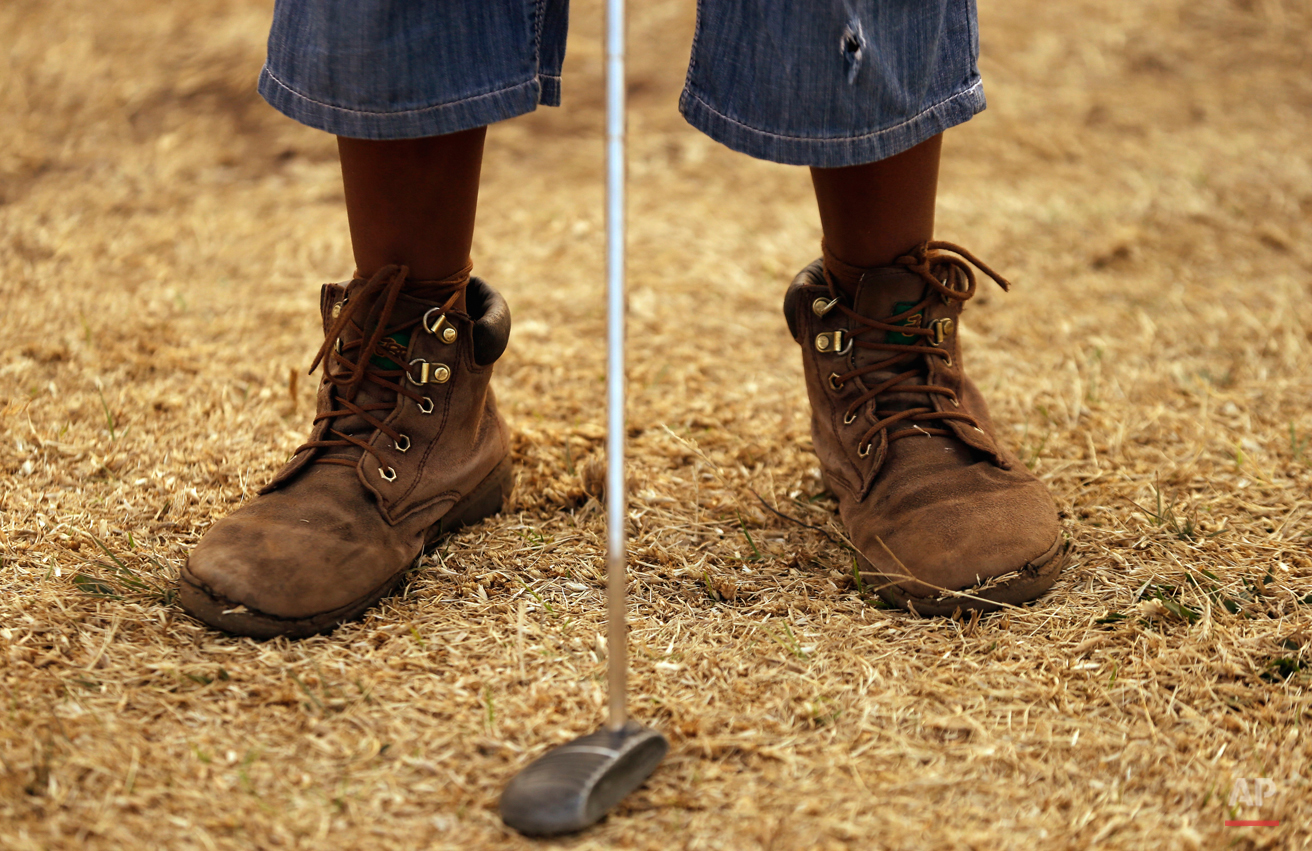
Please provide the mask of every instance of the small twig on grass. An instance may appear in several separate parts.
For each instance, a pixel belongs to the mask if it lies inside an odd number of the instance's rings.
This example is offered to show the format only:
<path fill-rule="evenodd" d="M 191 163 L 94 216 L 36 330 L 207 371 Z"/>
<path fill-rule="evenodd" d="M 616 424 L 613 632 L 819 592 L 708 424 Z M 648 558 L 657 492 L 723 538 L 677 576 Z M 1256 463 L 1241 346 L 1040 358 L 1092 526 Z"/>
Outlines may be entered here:
<path fill-rule="evenodd" d="M 821 526 L 810 524 L 789 515 L 772 506 L 757 492 L 749 486 L 748 490 L 752 492 L 766 509 L 781 518 L 805 528 L 820 532 L 834 544 L 856 552 L 855 548 L 848 541 L 835 539 L 828 530 Z"/>

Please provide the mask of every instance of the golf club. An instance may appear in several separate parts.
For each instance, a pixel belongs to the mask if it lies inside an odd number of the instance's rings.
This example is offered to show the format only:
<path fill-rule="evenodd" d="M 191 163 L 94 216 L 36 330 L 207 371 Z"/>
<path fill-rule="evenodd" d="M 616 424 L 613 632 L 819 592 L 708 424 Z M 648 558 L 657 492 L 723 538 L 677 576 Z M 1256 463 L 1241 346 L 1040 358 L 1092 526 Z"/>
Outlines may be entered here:
<path fill-rule="evenodd" d="M 608 719 L 602 728 L 551 750 L 518 773 L 505 788 L 500 801 L 500 815 L 507 825 L 528 835 L 553 835 L 577 831 L 596 823 L 617 803 L 647 779 L 667 752 L 668 743 L 660 733 L 628 719 L 626 704 L 627 656 L 625 588 L 626 506 L 624 451 L 625 429 L 625 374 L 624 369 L 625 179 L 624 0 L 606 0 L 607 196 L 606 200 L 607 340 L 607 501 Z"/>

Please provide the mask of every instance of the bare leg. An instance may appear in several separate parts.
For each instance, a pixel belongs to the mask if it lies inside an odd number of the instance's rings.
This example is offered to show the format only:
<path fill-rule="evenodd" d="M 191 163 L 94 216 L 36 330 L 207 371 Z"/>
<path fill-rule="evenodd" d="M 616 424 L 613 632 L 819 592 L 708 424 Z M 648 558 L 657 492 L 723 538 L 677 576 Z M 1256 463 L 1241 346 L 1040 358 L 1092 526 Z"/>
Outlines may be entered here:
<path fill-rule="evenodd" d="M 881 161 L 851 167 L 811 170 L 826 246 L 833 255 L 851 265 L 864 268 L 887 265 L 916 245 L 932 238 L 942 133 L 906 151 Z"/>
<path fill-rule="evenodd" d="M 378 141 L 338 137 L 348 218 L 357 272 L 366 278 L 388 263 L 409 266 L 411 278 L 418 281 L 446 279 L 458 273 L 469 261 L 477 203 L 485 126 L 453 134 L 419 139 Z"/>

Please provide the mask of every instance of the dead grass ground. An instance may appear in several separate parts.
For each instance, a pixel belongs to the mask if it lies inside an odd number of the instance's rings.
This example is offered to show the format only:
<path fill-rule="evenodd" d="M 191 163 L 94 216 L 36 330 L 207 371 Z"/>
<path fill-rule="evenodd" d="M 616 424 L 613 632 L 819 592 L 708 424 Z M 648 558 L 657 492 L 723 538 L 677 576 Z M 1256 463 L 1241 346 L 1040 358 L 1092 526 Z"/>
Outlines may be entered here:
<path fill-rule="evenodd" d="M 692 24 L 691 1 L 635 3 L 632 192 L 633 704 L 673 738 L 671 758 L 608 822 L 562 847 L 751 848 L 1308 847 L 1312 606 L 1312 60 L 1307 0 L 982 3 L 987 113 L 948 135 L 940 229 L 1014 278 L 1015 294 L 986 293 L 968 311 L 968 357 L 1015 446 L 1053 488 L 1079 552 L 1075 565 L 1039 604 L 975 621 L 919 620 L 863 599 L 843 553 L 822 534 L 777 518 L 755 496 L 812 525 L 834 522 L 811 456 L 798 359 L 778 312 L 785 281 L 816 254 L 819 236 L 805 172 L 739 158 L 695 134 L 674 111 Z M 332 142 L 279 118 L 253 95 L 270 3 L 11 0 L 0 6 L 0 536 L 0 848 L 529 848 L 497 822 L 499 787 L 529 756 L 598 724 L 602 710 L 600 515 L 578 474 L 600 452 L 602 388 L 600 64 L 597 3 L 579 2 L 565 85 L 567 105 L 492 130 L 476 266 L 510 297 L 517 323 L 497 386 L 516 431 L 520 492 L 512 510 L 451 540 L 394 600 L 327 638 L 261 644 L 212 634 L 169 603 L 178 566 L 203 530 L 263 483 L 306 432 L 313 382 L 297 378 L 315 348 L 316 285 L 351 269 Z M 1266 776 L 1280 791 L 1260 807 L 1226 808 L 1235 779 Z M 1235 817 L 1281 819 L 1279 828 L 1224 828 Z"/>

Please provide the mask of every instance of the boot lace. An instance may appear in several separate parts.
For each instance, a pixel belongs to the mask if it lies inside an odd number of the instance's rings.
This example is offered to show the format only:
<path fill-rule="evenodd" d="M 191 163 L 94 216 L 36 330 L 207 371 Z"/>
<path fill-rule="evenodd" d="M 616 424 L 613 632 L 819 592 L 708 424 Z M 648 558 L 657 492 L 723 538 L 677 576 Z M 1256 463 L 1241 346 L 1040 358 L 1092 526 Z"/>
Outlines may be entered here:
<path fill-rule="evenodd" d="M 832 376 L 831 382 L 840 387 L 848 380 L 902 366 L 911 367 L 880 382 L 852 401 L 845 412 L 845 422 L 851 422 L 864 405 L 873 402 L 878 412 L 878 398 L 886 393 L 913 393 L 947 397 L 956 407 L 960 404 L 955 391 L 948 387 L 927 383 L 927 358 L 934 357 L 950 362 L 950 352 L 929 342 L 936 332 L 932 327 L 897 324 L 929 308 L 935 298 L 964 303 L 976 292 L 976 279 L 971 264 L 990 277 L 1004 290 L 1010 290 L 1010 283 L 968 251 L 950 242 L 928 240 L 894 262 L 919 275 L 927 286 L 925 297 L 914 306 L 896 315 L 879 320 L 863 316 L 842 303 L 836 281 L 826 268 L 825 275 L 834 304 L 854 323 L 851 338 L 855 347 L 889 354 L 885 359 L 858 367 L 844 374 Z M 858 445 L 859 455 L 866 456 L 879 433 L 886 432 L 889 442 L 910 436 L 953 436 L 946 421 L 955 420 L 979 428 L 979 422 L 972 416 L 962 411 L 940 411 L 922 406 L 897 411 L 877 420 L 863 435 Z M 889 334 L 920 338 L 909 344 L 886 342 Z M 927 425 L 937 421 L 939 426 Z"/>
<path fill-rule="evenodd" d="M 365 381 L 419 403 L 425 402 L 425 397 L 405 385 L 406 369 L 386 369 L 371 361 L 377 356 L 400 364 L 405 354 L 387 350 L 400 345 L 389 339 L 394 334 L 409 332 L 424 321 L 423 317 L 394 325 L 389 324 L 394 307 L 410 271 L 404 266 L 386 266 L 381 269 L 360 289 L 346 298 L 309 370 L 312 375 L 322 362 L 328 381 L 337 388 L 332 398 L 338 407 L 316 414 L 313 424 L 346 416 L 358 416 L 370 427 L 387 435 L 395 446 L 409 446 L 409 439 L 373 414 L 394 409 L 396 401 L 358 404 L 354 401 Z M 330 426 L 323 439 L 304 442 L 296 451 L 357 446 L 379 463 L 384 464 L 369 443 L 357 435 L 340 431 Z M 362 306 L 381 303 L 376 320 L 368 335 L 355 319 Z M 342 457 L 325 457 L 321 453 L 313 462 L 354 467 L 357 461 Z M 357 339 L 337 345 L 340 335 L 352 322 L 361 335 Z M 433 314 L 433 320 L 451 310 L 459 297 L 456 292 Z"/>

